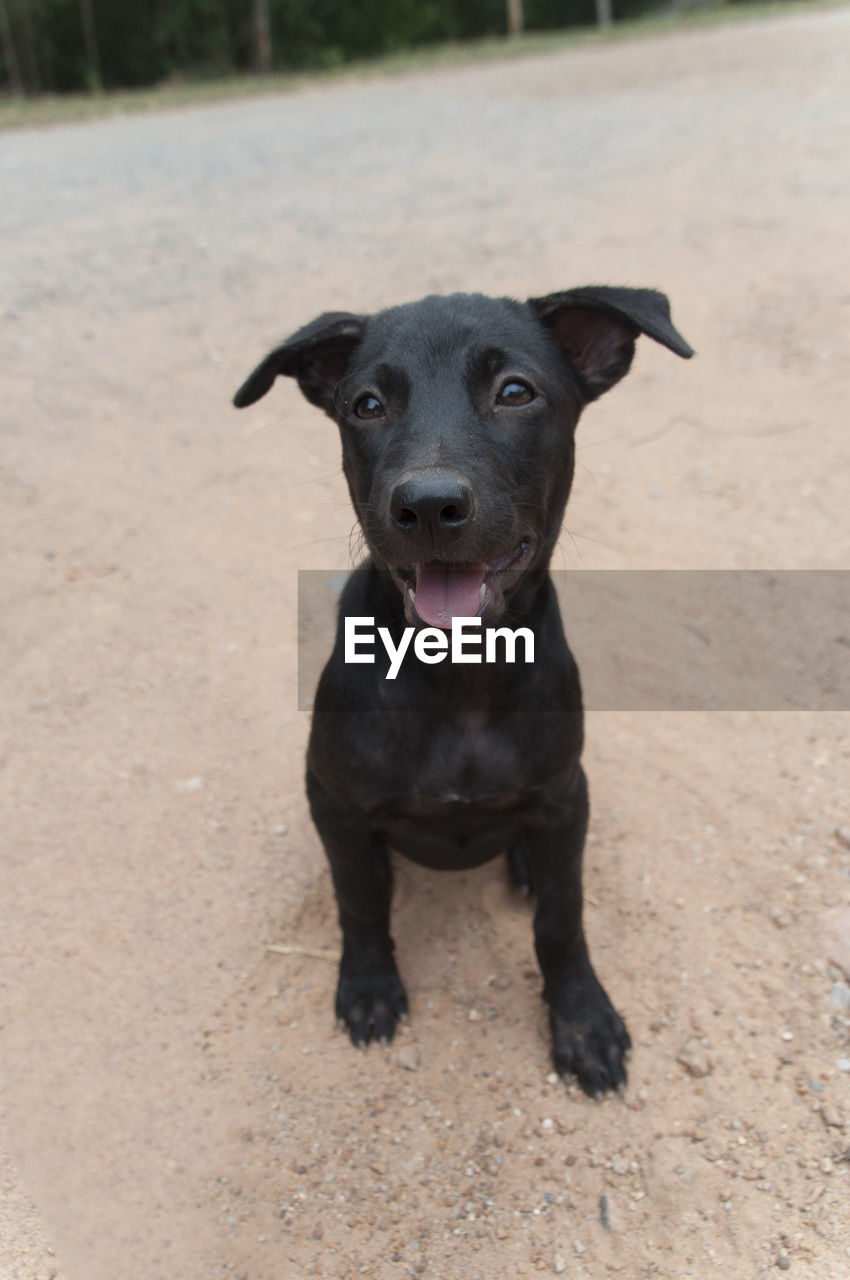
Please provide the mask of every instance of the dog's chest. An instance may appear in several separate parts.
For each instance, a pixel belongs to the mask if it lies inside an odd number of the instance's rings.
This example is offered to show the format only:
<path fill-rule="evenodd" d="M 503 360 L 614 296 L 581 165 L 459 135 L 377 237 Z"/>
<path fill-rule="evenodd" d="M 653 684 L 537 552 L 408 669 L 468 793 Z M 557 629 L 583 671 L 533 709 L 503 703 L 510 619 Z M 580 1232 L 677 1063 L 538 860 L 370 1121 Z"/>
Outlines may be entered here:
<path fill-rule="evenodd" d="M 522 803 L 526 792 L 531 785 L 531 776 L 515 736 L 507 726 L 493 726 L 482 715 L 472 714 L 460 724 L 432 725 L 429 732 L 419 735 L 415 749 L 397 757 L 404 762 L 404 773 L 395 796 L 403 799 L 408 812 L 427 814 L 446 809 L 482 806 L 489 808 L 512 808 Z"/>
<path fill-rule="evenodd" d="M 493 857 L 513 840 L 527 811 L 534 806 L 538 794 L 524 769 L 517 746 L 510 736 L 473 719 L 460 730 L 456 724 L 418 740 L 419 750 L 405 755 L 382 804 L 376 806 L 375 817 L 392 848 L 422 864 L 437 869 L 471 868 Z"/>

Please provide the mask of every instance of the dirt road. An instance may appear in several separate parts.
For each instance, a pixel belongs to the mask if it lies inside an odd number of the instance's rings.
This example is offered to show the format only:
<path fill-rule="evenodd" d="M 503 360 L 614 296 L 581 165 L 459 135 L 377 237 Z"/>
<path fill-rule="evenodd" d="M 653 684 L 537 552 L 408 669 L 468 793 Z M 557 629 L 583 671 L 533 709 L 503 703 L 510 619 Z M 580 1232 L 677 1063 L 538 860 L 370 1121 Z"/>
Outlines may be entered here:
<path fill-rule="evenodd" d="M 0 137 L 5 285 L 0 303 L 0 447 L 3 537 L 0 944 L 5 1146 L 0 1168 L 0 1272 L 4 1280 L 434 1276 L 435 1280 L 519 1280 L 541 1270 L 576 1277 L 797 1276 L 850 1277 L 850 838 L 850 717 L 845 713 L 596 713 L 587 727 L 593 816 L 587 868 L 588 928 L 599 974 L 628 1019 L 635 1044 L 628 1097 L 595 1105 L 551 1080 L 527 904 L 511 897 L 502 865 L 450 879 L 400 865 L 396 929 L 413 1026 L 390 1050 L 357 1054 L 332 1024 L 336 929 L 329 881 L 301 791 L 307 714 L 296 709 L 296 569 L 347 568 L 352 521 L 333 428 L 286 386 L 241 416 L 228 398 L 268 345 L 324 309 L 366 310 L 433 291 L 477 290 L 523 297 L 586 282 L 661 286 L 700 358 L 686 365 L 644 342 L 631 377 L 586 414 L 560 567 L 831 569 L 848 567 L 850 255 L 850 9 L 842 9 L 462 69 L 319 88 L 296 95 Z"/>

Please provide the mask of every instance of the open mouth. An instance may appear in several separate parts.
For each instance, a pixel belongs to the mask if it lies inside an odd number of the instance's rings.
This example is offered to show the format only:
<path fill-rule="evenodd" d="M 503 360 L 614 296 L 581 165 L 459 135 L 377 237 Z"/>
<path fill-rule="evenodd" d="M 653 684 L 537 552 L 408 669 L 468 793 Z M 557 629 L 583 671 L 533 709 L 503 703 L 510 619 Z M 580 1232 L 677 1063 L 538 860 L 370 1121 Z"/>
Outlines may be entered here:
<path fill-rule="evenodd" d="M 468 618 L 482 616 L 488 611 L 501 612 L 503 592 L 530 562 L 534 549 L 532 541 L 526 537 L 508 554 L 492 563 L 482 562 L 453 563 L 440 561 L 424 562 L 395 570 L 403 588 L 406 608 L 417 621 L 432 627 L 450 629 L 454 618 Z"/>

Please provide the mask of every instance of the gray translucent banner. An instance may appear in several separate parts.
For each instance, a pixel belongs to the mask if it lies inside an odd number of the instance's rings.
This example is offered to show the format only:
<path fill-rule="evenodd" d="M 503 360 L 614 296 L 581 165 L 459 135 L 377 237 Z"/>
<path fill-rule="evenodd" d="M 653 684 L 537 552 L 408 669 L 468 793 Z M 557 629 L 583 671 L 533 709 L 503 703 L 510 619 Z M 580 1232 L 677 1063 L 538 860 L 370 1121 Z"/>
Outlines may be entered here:
<path fill-rule="evenodd" d="M 569 571 L 553 571 L 569 644 L 580 666 L 586 708 L 593 710 L 663 711 L 674 710 L 850 710 L 850 571 Z M 299 707 L 310 708 L 319 675 L 333 645 L 338 598 L 348 575 L 343 571 L 299 571 Z M 411 648 L 407 661 L 416 661 Z"/>

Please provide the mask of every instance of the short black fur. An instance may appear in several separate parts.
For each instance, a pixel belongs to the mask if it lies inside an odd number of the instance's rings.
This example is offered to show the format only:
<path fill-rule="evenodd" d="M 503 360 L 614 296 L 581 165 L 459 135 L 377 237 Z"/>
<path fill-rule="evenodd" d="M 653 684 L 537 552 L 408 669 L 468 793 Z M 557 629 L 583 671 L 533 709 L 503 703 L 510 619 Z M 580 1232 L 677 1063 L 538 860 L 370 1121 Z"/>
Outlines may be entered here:
<path fill-rule="evenodd" d="M 467 295 L 432 297 L 371 316 L 334 312 L 320 317 L 269 354 L 235 395 L 240 408 L 264 396 L 279 374 L 296 378 L 306 398 L 334 417 L 341 431 L 345 475 L 370 553 L 344 588 L 336 645 L 318 686 L 308 753 L 307 786 L 312 814 L 329 859 L 344 940 L 335 1010 L 356 1044 L 389 1040 L 408 1006 L 390 935 L 391 849 L 431 868 L 470 868 L 506 851 L 516 884 L 536 896 L 535 941 L 550 1017 L 555 1069 L 594 1096 L 625 1085 L 629 1035 L 592 969 L 582 923 L 582 857 L 588 817 L 587 785 L 581 763 L 583 724 L 579 674 L 566 642 L 548 568 L 573 478 L 575 425 L 585 404 L 601 395 L 628 371 L 641 332 L 685 358 L 694 353 L 672 324 L 667 299 L 656 291 L 587 287 L 524 302 Z M 424 624 L 416 609 L 437 569 L 452 579 L 481 576 L 479 613 L 486 625 L 530 628 L 535 638 L 535 663 L 463 665 L 405 662 L 392 682 L 378 646 L 375 666 L 346 664 L 341 629 L 345 616 L 371 616 L 398 641 L 405 626 Z"/>

